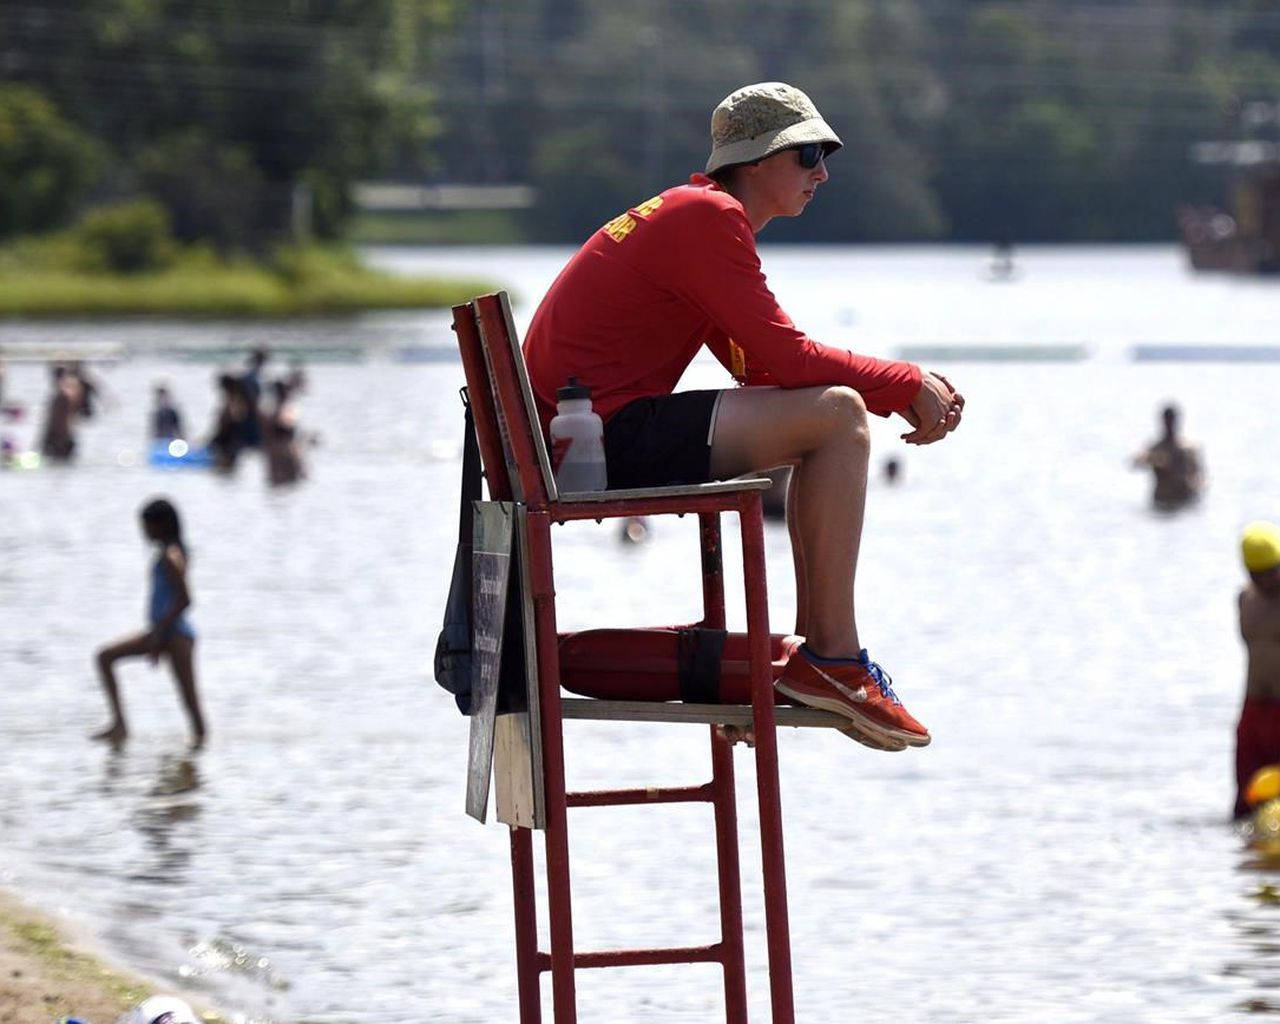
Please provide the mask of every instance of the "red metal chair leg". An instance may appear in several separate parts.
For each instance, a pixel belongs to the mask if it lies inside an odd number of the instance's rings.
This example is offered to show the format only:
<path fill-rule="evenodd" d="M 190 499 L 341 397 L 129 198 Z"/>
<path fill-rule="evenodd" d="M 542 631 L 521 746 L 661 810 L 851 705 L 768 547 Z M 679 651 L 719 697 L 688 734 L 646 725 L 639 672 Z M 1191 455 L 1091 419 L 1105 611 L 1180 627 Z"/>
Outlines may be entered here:
<path fill-rule="evenodd" d="M 741 516 L 747 629 L 749 636 L 753 710 L 756 738 L 756 762 L 767 939 L 773 1024 L 794 1024 L 794 1006 L 787 903 L 775 712 L 770 668 L 767 596 L 764 581 L 763 518 L 759 501 L 748 504 Z"/>
<path fill-rule="evenodd" d="M 710 728 L 712 764 L 721 926 L 721 939 L 726 1021 L 730 1024 L 746 1024 L 747 1014 L 739 849 L 736 807 L 736 791 L 732 747 L 715 725 Z"/>
<path fill-rule="evenodd" d="M 701 566 L 703 589 L 704 625 L 709 628 L 723 629 L 725 625 L 725 614 L 723 580 L 723 566 L 721 542 L 720 516 L 719 512 L 705 513 L 699 513 Z"/>
<path fill-rule="evenodd" d="M 540 981 L 540 970 L 538 965 L 536 899 L 531 829 L 511 827 L 510 839 L 515 925 L 515 938 L 520 1024 L 541 1024 Z"/>
<path fill-rule="evenodd" d="M 553 1004 L 556 1024 L 576 1024 L 576 998 L 566 794 L 559 664 L 551 554 L 550 521 L 545 511 L 528 513 L 529 560 L 536 633 L 545 787 L 546 823 L 545 840 Z"/>
<path fill-rule="evenodd" d="M 722 959 L 725 993 L 726 1021 L 733 1024 L 747 1021 L 739 848 L 736 807 L 736 789 L 731 744 L 723 738 L 719 729 L 714 726 L 710 729 L 720 906 Z M 719 513 L 699 513 L 699 521 L 704 615 L 703 624 L 712 628 L 724 628 L 725 617 L 720 519 Z"/>

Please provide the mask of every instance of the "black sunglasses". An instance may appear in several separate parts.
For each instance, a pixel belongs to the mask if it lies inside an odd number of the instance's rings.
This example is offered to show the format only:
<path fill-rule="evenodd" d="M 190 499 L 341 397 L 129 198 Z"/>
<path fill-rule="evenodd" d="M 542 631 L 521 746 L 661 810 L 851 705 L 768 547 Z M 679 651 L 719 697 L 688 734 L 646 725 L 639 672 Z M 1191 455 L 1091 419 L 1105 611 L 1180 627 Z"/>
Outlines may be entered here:
<path fill-rule="evenodd" d="M 815 168 L 824 157 L 826 152 L 825 145 L 821 143 L 809 143 L 794 147 L 800 166 L 807 170 Z"/>

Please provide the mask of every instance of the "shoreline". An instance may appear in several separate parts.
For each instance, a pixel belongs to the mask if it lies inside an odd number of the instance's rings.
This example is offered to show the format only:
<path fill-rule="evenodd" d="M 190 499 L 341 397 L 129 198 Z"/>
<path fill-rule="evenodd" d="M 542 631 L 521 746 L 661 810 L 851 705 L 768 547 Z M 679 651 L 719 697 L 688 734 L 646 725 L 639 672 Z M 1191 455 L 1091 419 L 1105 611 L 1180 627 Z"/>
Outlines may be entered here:
<path fill-rule="evenodd" d="M 74 934 L 74 927 L 33 906 L 28 899 L 0 887 L 0 1024 L 49 1024 L 64 1017 L 75 1017 L 89 1024 L 113 1024 L 119 1016 L 146 997 L 159 993 L 176 994 L 192 1003 L 201 1019 L 212 1024 L 226 1024 L 226 1019 L 180 993 L 112 963 L 99 951 L 91 949 Z"/>

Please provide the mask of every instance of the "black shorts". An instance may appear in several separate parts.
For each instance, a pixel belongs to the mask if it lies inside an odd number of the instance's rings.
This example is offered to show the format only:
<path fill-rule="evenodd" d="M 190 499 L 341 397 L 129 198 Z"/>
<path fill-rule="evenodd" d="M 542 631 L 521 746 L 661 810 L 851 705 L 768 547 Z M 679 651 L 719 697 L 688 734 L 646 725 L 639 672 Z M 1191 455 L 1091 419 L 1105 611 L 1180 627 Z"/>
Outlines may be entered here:
<path fill-rule="evenodd" d="M 710 480 L 710 444 L 714 418 L 721 390 L 694 390 L 633 400 L 612 416 L 603 428 L 609 489 L 626 489 L 704 483 Z"/>

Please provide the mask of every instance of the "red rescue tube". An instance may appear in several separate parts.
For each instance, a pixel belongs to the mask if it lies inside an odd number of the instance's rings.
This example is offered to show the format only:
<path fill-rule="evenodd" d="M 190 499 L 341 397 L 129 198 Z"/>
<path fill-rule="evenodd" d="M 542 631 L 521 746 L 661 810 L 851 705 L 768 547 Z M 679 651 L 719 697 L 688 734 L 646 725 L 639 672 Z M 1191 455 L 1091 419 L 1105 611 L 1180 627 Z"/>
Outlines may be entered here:
<path fill-rule="evenodd" d="M 599 699 L 738 704 L 751 704 L 748 636 L 744 633 L 726 633 L 718 659 L 704 650 L 699 658 L 700 677 L 691 688 L 691 632 L 695 627 L 656 627 L 625 629 L 596 629 L 559 635 L 559 654 L 562 687 L 576 694 Z M 798 636 L 775 634 L 770 637 L 771 677 L 776 680 L 804 638 Z M 775 704 L 793 703 L 782 694 L 775 694 Z M 712 668 L 707 672 L 707 657 L 712 657 Z M 713 667 L 718 660 L 718 675 Z"/>

